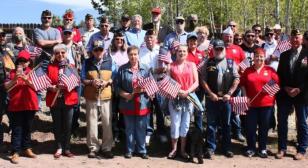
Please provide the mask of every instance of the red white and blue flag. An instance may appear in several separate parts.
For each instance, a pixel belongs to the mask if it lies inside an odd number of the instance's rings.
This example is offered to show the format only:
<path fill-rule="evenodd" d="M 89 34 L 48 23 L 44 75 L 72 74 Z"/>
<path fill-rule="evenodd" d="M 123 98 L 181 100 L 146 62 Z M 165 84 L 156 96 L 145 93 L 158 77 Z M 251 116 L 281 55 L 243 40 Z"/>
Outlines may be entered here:
<path fill-rule="evenodd" d="M 67 88 L 68 92 L 69 92 L 78 86 L 79 86 L 80 82 L 79 76 L 77 74 L 71 67 L 65 67 L 62 74 L 60 74 L 59 83 L 60 84 L 64 85 Z"/>
<path fill-rule="evenodd" d="M 31 80 L 34 87 L 36 91 L 39 91 L 47 89 L 50 85 L 51 87 L 51 81 L 49 77 L 47 75 L 42 68 L 43 67 L 38 67 L 38 68 L 32 71 L 29 75 L 30 80 Z"/>
<path fill-rule="evenodd" d="M 25 48 L 25 50 L 29 52 L 30 53 L 30 57 L 39 57 L 41 54 L 43 50 L 42 49 L 42 48 L 34 46 L 30 46 L 28 44 Z"/>
<path fill-rule="evenodd" d="M 182 86 L 170 77 L 166 75 L 162 80 L 158 82 L 158 86 L 160 90 L 159 89 L 159 94 L 170 99 L 175 99 L 177 96 L 180 90 L 181 87 Z"/>
<path fill-rule="evenodd" d="M 249 101 L 247 97 L 231 97 L 230 99 L 230 103 L 232 107 L 232 111 L 237 114 L 242 115 L 246 115 L 246 111 L 249 109 L 248 106 Z"/>
<path fill-rule="evenodd" d="M 155 94 L 156 93 L 160 90 L 159 89 L 155 80 L 151 74 L 150 76 L 145 78 L 141 78 L 138 82 L 138 85 L 145 90 L 145 91 L 149 97 L 153 97 Z"/>
<path fill-rule="evenodd" d="M 273 97 L 280 89 L 279 85 L 273 80 L 271 80 L 265 84 L 262 88 L 264 91 L 268 93 L 270 97 Z"/>
<path fill-rule="evenodd" d="M 208 60 L 207 57 L 206 58 L 202 58 L 204 59 L 197 65 L 197 69 L 200 74 L 202 71 L 202 69 L 204 65 L 207 61 Z"/>
<path fill-rule="evenodd" d="M 238 66 L 239 66 L 242 71 L 245 71 L 249 66 L 250 68 L 250 62 L 248 58 L 246 58 L 241 62 L 240 62 Z"/>

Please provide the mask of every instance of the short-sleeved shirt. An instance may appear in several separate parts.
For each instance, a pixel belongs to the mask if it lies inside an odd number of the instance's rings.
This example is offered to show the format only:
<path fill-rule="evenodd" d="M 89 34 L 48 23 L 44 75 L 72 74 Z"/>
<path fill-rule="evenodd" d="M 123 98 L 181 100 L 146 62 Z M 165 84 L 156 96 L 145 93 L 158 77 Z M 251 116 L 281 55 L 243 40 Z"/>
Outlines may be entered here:
<path fill-rule="evenodd" d="M 44 30 L 40 28 L 35 28 L 34 31 L 34 35 L 36 42 L 39 40 L 56 40 L 61 39 L 61 34 L 59 30 L 55 28 L 51 27 L 49 28 L 50 29 Z M 52 54 L 53 48 L 54 47 L 42 47 L 44 50 L 45 51 L 51 54 Z"/>
<path fill-rule="evenodd" d="M 277 83 L 279 84 L 279 79 L 277 74 L 274 69 L 270 67 L 265 65 L 260 71 L 258 74 L 257 70 L 253 67 L 250 67 L 245 70 L 241 77 L 241 80 L 240 85 L 244 87 L 246 91 L 246 94 L 248 98 L 252 99 L 261 91 L 262 91 L 262 87 L 268 82 L 271 80 L 273 80 Z M 265 92 L 261 92 L 254 100 L 250 105 L 252 107 L 262 107 L 273 106 L 274 104 L 275 98 L 270 96 Z"/>
<path fill-rule="evenodd" d="M 174 43 L 174 41 L 178 41 L 181 43 L 179 44 L 186 45 L 187 41 L 187 35 L 190 33 L 184 32 L 183 33 L 179 35 L 178 36 L 176 32 L 173 32 L 169 34 L 166 36 L 163 46 L 165 46 L 163 47 L 169 50 L 171 49 L 173 41 Z"/>
<path fill-rule="evenodd" d="M 195 82 L 193 73 L 192 68 L 196 66 L 194 63 L 187 61 L 186 62 L 185 60 L 184 65 L 182 72 L 179 70 L 179 66 L 181 66 L 175 62 L 171 63 L 170 72 L 170 76 L 181 85 L 181 89 L 186 91 L 187 90 L 191 87 L 194 83 Z"/>
<path fill-rule="evenodd" d="M 140 58 L 139 59 L 140 63 L 147 65 L 148 67 L 153 69 L 157 68 L 158 60 L 158 56 L 160 47 L 159 45 L 155 45 L 152 50 L 150 50 L 146 47 L 148 46 L 142 46 L 140 49 L 139 54 Z"/>
<path fill-rule="evenodd" d="M 228 59 L 232 59 L 237 65 L 242 62 L 245 58 L 245 54 L 241 47 L 240 47 L 236 45 L 233 44 L 226 46 L 225 51 L 226 49 L 226 58 Z M 213 49 L 209 51 L 210 58 L 211 57 L 213 57 Z"/>
<path fill-rule="evenodd" d="M 146 33 L 146 31 L 141 29 L 142 30 L 138 30 L 135 28 L 134 28 L 130 29 L 131 30 L 125 32 L 125 39 L 128 46 L 132 46 L 133 45 L 139 47 L 143 44 L 145 35 Z"/>
<path fill-rule="evenodd" d="M 104 47 L 105 51 L 107 51 L 110 45 L 114 35 L 112 32 L 109 32 L 107 36 L 104 37 L 101 33 L 102 32 L 98 32 L 96 33 L 91 36 L 86 48 L 87 51 L 90 52 L 93 50 L 93 46 L 95 41 L 103 41 L 104 43 Z"/>
<path fill-rule="evenodd" d="M 92 30 L 88 30 L 84 27 L 83 27 L 79 29 L 80 32 L 82 37 L 82 41 L 85 48 L 86 47 L 88 43 L 91 36 L 96 33 L 100 31 L 99 29 L 94 27 Z"/>
<path fill-rule="evenodd" d="M 197 49 L 196 49 L 195 53 L 194 53 L 190 51 L 188 51 L 188 53 L 187 60 L 191 62 L 195 63 L 195 65 L 197 65 L 201 62 L 205 55 L 205 54 L 204 52 Z"/>

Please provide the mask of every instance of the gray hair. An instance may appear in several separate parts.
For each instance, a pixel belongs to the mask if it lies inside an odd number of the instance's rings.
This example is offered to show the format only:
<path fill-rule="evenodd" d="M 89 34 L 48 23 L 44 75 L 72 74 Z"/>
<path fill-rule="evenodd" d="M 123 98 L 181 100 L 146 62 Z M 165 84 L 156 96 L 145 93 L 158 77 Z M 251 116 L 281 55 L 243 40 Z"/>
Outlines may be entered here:
<path fill-rule="evenodd" d="M 135 21 L 138 17 L 142 23 L 142 16 L 138 14 L 132 16 L 132 21 Z"/>
<path fill-rule="evenodd" d="M 22 40 L 23 45 L 27 45 L 27 42 L 26 37 L 27 39 L 25 32 L 23 28 L 18 26 L 19 27 L 15 27 L 13 33 L 13 35 L 16 34 L 16 33 L 18 30 L 21 31 L 23 37 Z"/>
<path fill-rule="evenodd" d="M 53 49 L 54 54 L 55 52 L 61 50 L 65 50 L 66 53 L 68 50 L 66 46 L 67 45 L 62 44 L 58 44 L 54 46 Z"/>

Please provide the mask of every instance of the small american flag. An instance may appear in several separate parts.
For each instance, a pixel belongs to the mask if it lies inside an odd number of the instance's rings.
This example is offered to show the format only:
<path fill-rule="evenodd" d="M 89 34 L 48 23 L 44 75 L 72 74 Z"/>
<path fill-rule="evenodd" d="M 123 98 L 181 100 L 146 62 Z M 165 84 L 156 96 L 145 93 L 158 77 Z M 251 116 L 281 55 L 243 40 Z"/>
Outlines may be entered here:
<path fill-rule="evenodd" d="M 246 111 L 249 109 L 248 106 L 248 102 L 249 102 L 247 97 L 231 97 L 230 99 L 230 103 L 232 107 L 232 111 L 237 114 L 242 115 L 246 115 Z"/>
<path fill-rule="evenodd" d="M 67 88 L 68 92 L 69 92 L 78 86 L 79 86 L 80 80 L 78 76 L 71 67 L 66 67 L 63 69 L 63 73 L 60 76 L 59 80 L 59 84 L 61 84 L 65 86 Z"/>
<path fill-rule="evenodd" d="M 42 48 L 34 46 L 28 46 L 28 44 L 25 48 L 25 50 L 29 52 L 30 53 L 30 57 L 39 57 L 41 54 L 43 50 L 42 49 Z"/>
<path fill-rule="evenodd" d="M 280 89 L 279 85 L 273 80 L 271 79 L 270 81 L 265 84 L 262 88 L 264 91 L 268 93 L 270 97 L 273 97 Z"/>
<path fill-rule="evenodd" d="M 50 85 L 51 87 L 51 82 L 50 78 L 49 78 L 41 67 L 38 67 L 38 68 L 32 71 L 29 75 L 30 80 L 31 80 L 36 91 L 39 91 L 47 89 Z"/>
<path fill-rule="evenodd" d="M 283 40 L 279 41 L 275 50 L 274 53 L 277 52 L 281 53 L 286 51 L 290 49 L 292 46 L 289 40 Z"/>
<path fill-rule="evenodd" d="M 159 91 L 158 93 L 161 95 L 170 99 L 175 99 L 177 96 L 180 90 L 181 87 L 182 86 L 170 77 L 166 75 L 162 80 L 158 82 L 158 86 L 160 90 Z"/>
<path fill-rule="evenodd" d="M 169 51 L 168 54 L 164 55 L 166 54 L 159 54 L 158 56 L 158 60 L 161 61 L 165 62 L 170 63 L 172 62 L 171 57 L 171 55 Z"/>
<path fill-rule="evenodd" d="M 242 62 L 240 62 L 238 66 L 242 69 L 241 70 L 245 71 L 249 66 L 250 68 L 250 64 L 249 59 L 245 58 Z"/>
<path fill-rule="evenodd" d="M 203 67 L 206 62 L 207 62 L 208 58 L 207 57 L 205 58 L 197 65 L 197 69 L 200 74 L 201 72 Z"/>
<path fill-rule="evenodd" d="M 159 89 L 155 80 L 151 74 L 150 76 L 145 78 L 140 78 L 142 79 L 138 81 L 138 84 L 140 87 L 145 89 L 145 91 L 149 97 L 153 97 L 155 94 L 155 93 L 159 91 Z"/>
<path fill-rule="evenodd" d="M 171 50 L 173 50 L 178 49 L 176 48 L 180 46 L 180 42 L 178 40 L 174 40 L 171 45 Z"/>

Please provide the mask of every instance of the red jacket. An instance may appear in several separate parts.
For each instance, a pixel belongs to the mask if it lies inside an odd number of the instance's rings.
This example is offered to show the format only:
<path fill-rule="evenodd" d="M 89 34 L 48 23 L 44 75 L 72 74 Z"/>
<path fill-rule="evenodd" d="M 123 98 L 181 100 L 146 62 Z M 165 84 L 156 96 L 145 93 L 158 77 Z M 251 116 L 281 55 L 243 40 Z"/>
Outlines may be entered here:
<path fill-rule="evenodd" d="M 52 63 L 54 64 L 49 64 L 47 70 L 47 75 L 51 80 L 51 84 L 53 85 L 57 85 L 58 83 L 59 71 L 59 67 L 57 63 Z M 63 91 L 64 93 L 65 104 L 68 105 L 74 105 L 78 103 L 78 94 L 76 90 L 77 89 L 75 89 L 70 92 L 69 92 L 66 90 Z M 51 107 L 52 101 L 54 100 L 56 93 L 57 92 L 47 91 L 46 100 L 46 105 L 49 107 Z"/>
<path fill-rule="evenodd" d="M 19 78 L 17 82 L 17 85 L 8 93 L 9 97 L 8 110 L 10 112 L 29 111 L 36 111 L 39 109 L 38 104 L 38 100 L 36 91 L 28 85 L 27 85 L 23 79 Z M 10 73 L 10 74 L 9 78 L 12 79 L 14 78 L 16 74 L 16 70 L 12 70 Z M 26 74 L 27 74 L 32 70 L 29 68 L 25 68 L 27 69 L 23 72 Z"/>
<path fill-rule="evenodd" d="M 231 59 L 238 65 L 240 63 L 245 59 L 245 54 L 241 47 L 240 47 L 236 45 L 232 44 L 226 47 L 226 58 Z M 213 57 L 213 49 L 209 51 L 209 56 L 212 57 Z"/>

